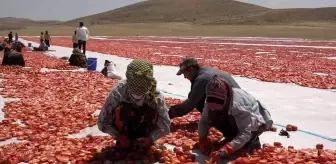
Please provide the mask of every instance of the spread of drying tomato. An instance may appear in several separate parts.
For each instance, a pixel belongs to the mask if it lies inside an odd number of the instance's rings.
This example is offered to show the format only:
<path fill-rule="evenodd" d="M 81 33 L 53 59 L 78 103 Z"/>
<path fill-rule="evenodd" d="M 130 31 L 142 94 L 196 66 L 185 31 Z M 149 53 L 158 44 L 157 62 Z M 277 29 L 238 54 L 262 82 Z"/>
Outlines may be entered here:
<path fill-rule="evenodd" d="M 336 45 L 336 41 L 311 40 L 297 39 L 291 39 L 269 38 L 243 38 L 221 37 L 190 37 L 186 38 L 180 37 L 141 37 L 121 36 L 117 36 L 115 37 L 104 37 L 102 38 L 113 39 L 120 39 L 137 40 L 141 41 L 142 40 L 164 41 L 177 42 L 196 42 L 217 43 L 238 43 L 257 44 L 261 44 L 282 45 L 293 45 L 312 46 L 328 46 L 335 47 Z"/>
<path fill-rule="evenodd" d="M 102 106 L 109 91 L 117 81 L 105 78 L 99 72 L 40 72 L 39 69 L 46 66 L 38 64 L 46 58 L 37 58 L 31 61 L 31 68 L 27 68 L 8 66 L 0 66 L 1 76 L 5 80 L 1 82 L 1 87 L 4 88 L 0 93 L 5 97 L 11 97 L 20 98 L 20 101 L 6 103 L 3 110 L 6 119 L 0 122 L 0 142 L 15 137 L 22 142 L 14 143 L 0 147 L 0 163 L 5 162 L 15 164 L 20 162 L 39 163 L 49 162 L 50 163 L 57 162 L 86 163 L 91 160 L 105 148 L 114 146 L 113 137 L 95 137 L 89 136 L 79 139 L 68 138 L 68 134 L 78 133 L 86 127 L 92 126 L 96 125 L 97 116 L 92 114 Z M 188 151 L 179 152 L 183 158 L 176 156 L 175 152 L 166 150 L 159 154 L 156 149 L 147 153 L 155 154 L 155 158 L 147 158 L 152 162 L 167 159 L 175 162 L 180 159 L 186 162 L 193 162 L 194 156 Z M 59 62 L 53 62 L 55 68 L 62 68 L 69 66 Z M 174 104 L 180 100 L 172 99 L 167 99 L 167 103 Z M 133 159 L 127 162 L 131 163 Z"/>
<path fill-rule="evenodd" d="M 1 78 L 5 79 L 1 83 L 1 87 L 4 88 L 0 93 L 4 97 L 11 97 L 20 98 L 20 101 L 6 103 L 3 111 L 6 119 L 0 123 L 0 142 L 15 137 L 23 142 L 6 145 L 0 147 L 0 163 L 6 161 L 10 163 L 26 162 L 35 163 L 59 161 L 60 162 L 75 161 L 84 163 L 91 158 L 98 149 L 103 147 L 110 146 L 113 139 L 110 137 L 89 137 L 81 139 L 71 139 L 66 137 L 68 134 L 77 133 L 84 128 L 96 125 L 97 118 L 93 113 L 102 106 L 107 95 L 110 90 L 116 82 L 106 78 L 98 72 L 40 72 L 39 68 L 44 67 L 60 69 L 65 68 L 72 68 L 68 64 L 61 60 L 38 53 L 32 54 L 24 57 L 31 68 L 0 66 Z"/>
<path fill-rule="evenodd" d="M 254 151 L 252 154 L 245 157 L 241 157 L 229 163 L 234 164 L 255 164 L 259 163 L 259 164 L 282 163 L 304 164 L 325 163 L 336 163 L 336 151 L 330 150 L 323 150 L 323 145 L 319 144 L 316 147 L 316 149 L 295 149 L 292 145 L 287 148 L 282 147 L 280 143 L 274 143 L 274 145 L 264 144 L 262 149 Z"/>
<path fill-rule="evenodd" d="M 86 163 L 91 162 L 104 151 L 114 147 L 114 139 L 111 137 L 93 136 L 89 135 L 83 138 L 69 138 L 68 134 L 78 133 L 83 128 L 96 125 L 97 117 L 93 113 L 102 106 L 109 91 L 117 81 L 105 78 L 99 72 L 40 72 L 39 69 L 45 67 L 59 69 L 68 69 L 75 68 L 69 66 L 66 62 L 52 57 L 46 57 L 41 53 L 37 53 L 33 52 L 31 57 L 27 52 L 25 56 L 28 64 L 31 68 L 0 66 L 1 78 L 5 80 L 0 83 L 3 89 L 0 94 L 6 97 L 11 97 L 20 98 L 20 101 L 6 103 L 3 110 L 6 119 L 0 123 L 0 142 L 15 137 L 22 142 L 0 146 L 0 163 L 5 163 L 16 164 L 20 162 L 39 163 Z M 168 164 L 194 164 L 195 157 L 190 150 L 198 148 L 197 124 L 200 118 L 200 112 L 193 111 L 185 116 L 172 119 L 172 126 L 173 132 L 157 141 L 158 146 L 167 143 L 177 146 L 172 150 L 164 150 L 153 146 L 148 152 L 141 157 L 139 152 L 128 152 L 125 154 L 127 163 L 134 163 L 135 160 L 140 159 L 147 163 L 152 163 L 156 161 Z M 289 163 L 293 161 L 299 162 L 314 162 L 318 163 L 329 162 L 335 162 L 335 151 L 327 150 L 323 150 L 323 145 L 319 144 L 313 149 L 295 150 L 292 146 L 287 149 L 281 147 L 281 143 L 275 141 L 274 146 L 266 145 L 261 149 L 246 157 L 244 154 L 232 163 Z M 211 128 L 208 136 L 215 146 L 223 135 L 215 129 Z M 171 105 L 181 102 L 181 100 L 167 98 L 166 102 Z M 206 162 L 211 163 L 211 160 Z"/>
<path fill-rule="evenodd" d="M 49 135 L 51 132 L 54 135 L 63 136 L 70 133 L 76 133 L 88 126 L 92 126 L 96 124 L 96 117 L 91 114 L 101 107 L 109 91 L 115 83 L 116 81 L 105 79 L 102 74 L 91 72 L 82 73 L 80 72 L 51 72 L 45 73 L 30 71 L 17 74 L 5 74 L 4 77 L 6 79 L 3 83 L 4 90 L 0 92 L 5 97 L 10 97 L 21 98 L 21 101 L 7 103 L 3 110 L 5 113 L 5 117 L 9 123 L 13 122 L 16 119 L 20 119 L 26 126 L 19 136 L 25 139 L 28 138 L 33 140 L 36 139 L 43 138 L 43 135 Z M 11 133 L 7 133 L 5 135 L 10 135 Z M 36 129 L 37 129 L 43 132 L 36 131 Z M 16 134 L 12 133 L 12 137 Z M 4 132 L 3 129 L 0 133 Z"/>
<path fill-rule="evenodd" d="M 59 163 L 63 162 L 80 163 L 86 163 L 92 158 L 95 153 L 104 147 L 108 146 L 113 145 L 113 139 L 110 137 L 89 137 L 78 139 L 74 139 L 49 135 L 47 139 L 43 139 L 38 141 L 34 141 L 24 142 L 6 145 L 0 147 L 0 162 L 7 162 L 10 164 L 16 164 L 20 162 L 39 163 Z"/>
<path fill-rule="evenodd" d="M 78 67 L 73 66 L 69 65 L 67 61 L 58 59 L 58 58 L 50 56 L 43 54 L 43 52 L 32 51 L 28 51 L 28 50 L 29 49 L 25 48 L 22 53 L 25 61 L 25 67 L 32 67 L 35 69 L 45 68 L 63 70 L 68 70 L 78 68 Z M 3 56 L 3 52 L 0 53 L 0 58 L 4 57 Z"/>
<path fill-rule="evenodd" d="M 326 89 L 336 89 L 336 60 L 328 58 L 335 58 L 336 48 L 314 48 L 308 46 L 332 46 L 336 43 L 332 41 L 299 41 L 287 42 L 285 44 L 302 45 L 302 47 L 279 46 L 285 42 L 260 39 L 262 40 L 251 40 L 227 39 L 223 41 L 219 38 L 215 39 L 208 38 L 204 39 L 183 39 L 179 38 L 169 39 L 149 37 L 140 37 L 136 39 L 133 37 L 118 37 L 111 40 L 90 39 L 87 49 L 91 51 L 101 52 L 105 54 L 116 54 L 119 56 L 130 58 L 144 58 L 150 60 L 155 64 L 164 65 L 178 65 L 183 56 L 192 56 L 197 58 L 201 64 L 216 67 L 236 75 L 259 79 L 265 81 L 288 83 L 294 83 L 303 86 Z M 52 44 L 61 46 L 72 47 L 71 37 L 55 37 Z M 250 43 L 267 44 L 278 44 L 278 46 L 255 45 L 245 45 Z M 24 38 L 28 40 L 38 41 L 38 38 L 30 37 Z M 230 43 L 240 43 L 235 45 Z"/>

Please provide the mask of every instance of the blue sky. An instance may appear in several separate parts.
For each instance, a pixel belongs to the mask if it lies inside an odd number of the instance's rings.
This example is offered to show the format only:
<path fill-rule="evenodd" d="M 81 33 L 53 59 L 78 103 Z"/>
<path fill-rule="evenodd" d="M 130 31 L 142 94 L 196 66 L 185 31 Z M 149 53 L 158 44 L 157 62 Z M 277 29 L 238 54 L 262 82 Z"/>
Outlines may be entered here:
<path fill-rule="evenodd" d="M 84 16 L 102 12 L 110 10 L 124 6 L 142 1 L 143 0 L 2 0 L 0 7 L 0 17 L 14 17 L 27 18 L 37 20 L 68 20 Z M 241 1 L 246 2 L 273 8 L 289 8 L 306 7 L 310 8 L 315 7 L 336 7 L 336 0 L 238 0 Z"/>

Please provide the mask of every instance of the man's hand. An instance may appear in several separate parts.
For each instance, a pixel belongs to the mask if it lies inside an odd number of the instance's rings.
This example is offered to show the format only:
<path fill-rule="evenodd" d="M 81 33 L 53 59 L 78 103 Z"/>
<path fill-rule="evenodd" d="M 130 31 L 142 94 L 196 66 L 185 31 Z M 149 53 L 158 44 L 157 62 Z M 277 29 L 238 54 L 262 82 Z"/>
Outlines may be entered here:
<path fill-rule="evenodd" d="M 228 143 L 226 144 L 217 151 L 211 153 L 210 156 L 210 160 L 211 164 L 219 164 L 221 160 L 221 159 L 226 158 L 228 158 L 233 152 L 233 151 L 232 147 L 230 143 Z"/>
<path fill-rule="evenodd" d="M 170 107 L 168 112 L 169 114 L 170 119 L 172 119 L 176 117 L 178 117 L 177 112 L 178 109 L 179 111 L 178 107 L 179 109 L 179 104 L 175 105 L 174 105 Z"/>
<path fill-rule="evenodd" d="M 222 158 L 225 157 L 224 153 L 220 151 L 214 151 L 216 152 L 212 152 L 210 155 L 210 163 L 213 164 L 219 164 Z"/>
<path fill-rule="evenodd" d="M 209 155 L 212 150 L 212 144 L 210 140 L 206 137 L 205 138 L 201 138 L 199 141 L 200 150 L 203 154 L 208 155 Z"/>
<path fill-rule="evenodd" d="M 230 143 L 226 143 L 225 145 L 221 147 L 219 151 L 225 153 L 223 155 L 225 156 L 229 156 L 230 155 L 234 152 L 231 144 Z"/>

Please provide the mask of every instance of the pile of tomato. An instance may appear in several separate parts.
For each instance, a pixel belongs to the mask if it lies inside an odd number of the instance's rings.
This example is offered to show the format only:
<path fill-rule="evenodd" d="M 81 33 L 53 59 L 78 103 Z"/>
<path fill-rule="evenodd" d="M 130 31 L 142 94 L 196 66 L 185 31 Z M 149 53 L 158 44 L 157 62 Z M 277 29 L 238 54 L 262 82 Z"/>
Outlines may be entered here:
<path fill-rule="evenodd" d="M 183 43 L 177 41 L 179 40 L 166 41 L 162 38 L 155 38 L 152 37 L 144 39 L 137 39 L 128 38 L 113 40 L 89 39 L 87 50 L 109 54 L 115 54 L 119 56 L 130 58 L 142 58 L 150 60 L 153 63 L 159 65 L 173 65 L 177 66 L 180 62 L 182 57 L 189 56 L 197 58 L 202 65 L 212 66 L 228 72 L 235 75 L 239 75 L 251 78 L 256 78 L 265 81 L 288 83 L 294 83 L 303 86 L 325 89 L 336 89 L 336 68 L 334 60 L 336 49 L 330 48 L 320 48 L 305 46 L 297 46 L 297 44 L 304 45 L 311 45 L 311 42 L 295 42 L 293 46 L 255 45 L 251 45 L 250 42 L 257 43 L 261 41 L 255 40 L 251 41 L 245 40 L 235 41 L 240 44 L 233 44 L 231 40 L 225 42 L 230 44 L 220 44 L 224 41 L 218 40 L 206 39 L 202 39 L 198 42 L 184 39 Z M 71 37 L 54 37 L 52 44 L 67 47 L 72 47 Z M 24 39 L 37 41 L 38 38 L 28 37 Z M 332 42 L 320 42 L 315 45 L 320 45 L 324 43 L 330 44 L 335 44 Z M 266 44 L 271 44 L 263 39 L 261 42 Z"/>
<path fill-rule="evenodd" d="M 198 123 L 201 117 L 201 113 L 196 110 L 191 111 L 193 112 L 188 113 L 188 114 L 181 117 L 179 117 L 172 119 L 171 126 L 171 131 L 175 131 L 179 129 L 181 129 L 189 131 L 193 131 L 197 130 L 198 126 Z"/>
<path fill-rule="evenodd" d="M 194 110 L 185 115 L 181 117 L 177 117 L 171 120 L 171 131 L 174 132 L 178 130 L 185 130 L 193 132 L 193 131 L 197 130 L 198 124 L 199 121 L 201 117 L 201 113 L 194 109 Z M 167 98 L 165 98 L 166 103 L 171 106 L 174 105 L 182 103 L 183 101 L 179 99 Z"/>
<path fill-rule="evenodd" d="M 173 145 L 178 147 L 182 147 L 184 149 L 191 149 L 198 148 L 198 140 L 199 142 L 198 132 L 196 131 L 192 132 L 185 130 L 179 129 L 175 132 L 173 132 L 163 137 L 156 141 L 156 144 L 162 145 L 164 144 L 168 144 Z M 209 131 L 208 135 L 208 139 L 212 142 L 220 141 L 223 137 L 223 135 L 221 132 L 214 128 L 210 128 Z"/>
<path fill-rule="evenodd" d="M 190 152 L 190 149 L 186 150 L 179 147 L 176 147 L 172 150 L 167 150 L 161 151 L 160 149 L 156 149 L 153 154 L 158 153 L 159 159 L 158 161 L 161 163 L 170 164 L 198 164 L 198 162 L 194 162 L 196 157 L 195 155 Z"/>
<path fill-rule="evenodd" d="M 184 130 L 183 130 L 180 129 L 175 132 L 170 133 L 156 141 L 156 144 L 163 145 L 166 143 L 169 144 L 179 147 L 183 147 L 185 149 L 189 149 L 189 150 L 194 148 L 194 146 L 198 140 L 199 140 L 197 131 L 193 132 L 191 132 Z"/>
<path fill-rule="evenodd" d="M 110 159 L 108 161 L 115 162 L 119 161 L 119 159 L 123 159 L 127 164 L 134 164 L 136 160 L 137 161 L 141 160 L 143 163 L 147 164 L 151 164 L 157 162 L 171 164 L 182 164 L 186 163 L 191 164 L 200 164 L 197 162 L 192 162 L 195 161 L 196 156 L 190 152 L 190 148 L 189 150 L 185 150 L 180 147 L 175 147 L 173 150 L 164 148 L 159 148 L 156 146 L 151 146 L 149 150 L 140 152 L 138 151 L 131 151 L 127 150 L 119 149 L 115 147 L 108 147 L 104 150 L 101 151 L 104 152 L 99 155 L 95 155 L 92 160 L 88 161 L 91 163 L 96 164 L 104 163 L 106 159 Z M 106 156 L 104 161 L 104 157 L 102 158 L 101 154 L 105 154 L 102 156 Z M 95 153 L 98 154 L 100 153 Z"/>

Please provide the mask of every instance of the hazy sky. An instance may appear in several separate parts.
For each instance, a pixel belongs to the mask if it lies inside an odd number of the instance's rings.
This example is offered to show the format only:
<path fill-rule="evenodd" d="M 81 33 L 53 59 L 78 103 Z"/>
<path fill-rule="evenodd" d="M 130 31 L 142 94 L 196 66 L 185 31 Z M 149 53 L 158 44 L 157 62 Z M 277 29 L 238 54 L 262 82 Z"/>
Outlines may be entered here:
<path fill-rule="evenodd" d="M 11 17 L 28 18 L 36 20 L 68 20 L 80 17 L 94 14 L 106 11 L 124 6 L 142 1 L 143 0 L 1 0 L 0 11 L 0 17 Z"/>
<path fill-rule="evenodd" d="M 62 20 L 62 21 L 102 12 L 110 10 L 134 3 L 142 1 L 143 0 L 1 0 L 0 11 L 0 17 L 16 17 L 33 19 L 38 20 Z M 336 0 L 238 0 L 240 1 L 262 5 L 268 7 L 275 8 L 279 8 L 314 7 L 336 7 Z"/>
<path fill-rule="evenodd" d="M 261 5 L 266 7 L 275 8 L 307 8 L 326 7 L 336 7 L 336 0 L 238 0 L 240 1 L 255 4 Z"/>

